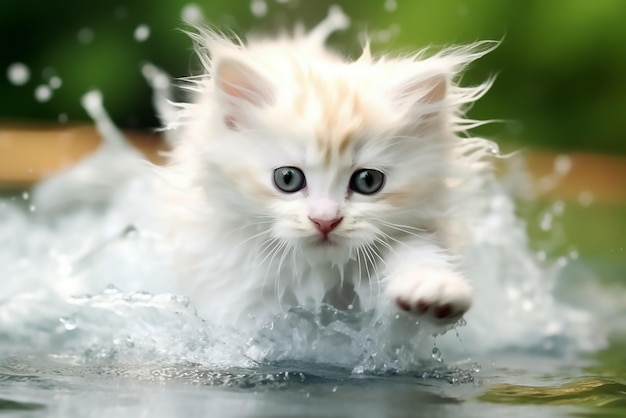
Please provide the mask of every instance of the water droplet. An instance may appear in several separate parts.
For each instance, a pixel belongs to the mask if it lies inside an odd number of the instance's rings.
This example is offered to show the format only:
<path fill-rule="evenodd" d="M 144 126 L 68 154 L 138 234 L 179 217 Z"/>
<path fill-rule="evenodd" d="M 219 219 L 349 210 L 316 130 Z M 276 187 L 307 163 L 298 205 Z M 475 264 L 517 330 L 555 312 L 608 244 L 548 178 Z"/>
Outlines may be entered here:
<path fill-rule="evenodd" d="M 438 347 L 433 347 L 432 351 L 431 356 L 434 360 L 438 362 L 442 362 L 443 360 L 443 356 L 441 352 Z"/>
<path fill-rule="evenodd" d="M 566 175 L 570 170 L 572 166 L 572 161 L 570 156 L 563 154 L 564 155 L 559 155 L 555 158 L 554 165 L 554 169 L 557 174 L 562 175 Z"/>
<path fill-rule="evenodd" d="M 35 205 L 30 205 L 29 208 L 29 210 L 31 213 L 36 211 L 36 209 Z"/>
<path fill-rule="evenodd" d="M 47 66 L 41 71 L 43 79 L 48 80 L 52 77 L 56 75 L 56 71 L 54 67 L 50 66 Z"/>
<path fill-rule="evenodd" d="M 59 89 L 62 85 L 62 81 L 60 77 L 56 76 L 52 76 L 49 80 L 49 86 L 53 89 Z"/>
<path fill-rule="evenodd" d="M 524 300 L 521 307 L 522 307 L 522 310 L 529 312 L 533 310 L 534 308 L 534 303 L 530 300 Z"/>
<path fill-rule="evenodd" d="M 22 63 L 17 62 L 10 65 L 7 70 L 7 76 L 9 80 L 13 85 L 20 86 L 25 84 L 29 81 L 30 77 L 30 70 L 26 65 Z"/>
<path fill-rule="evenodd" d="M 63 325 L 64 328 L 69 331 L 76 329 L 77 326 L 76 321 L 74 317 L 67 316 L 63 316 L 59 318 L 59 320 Z"/>
<path fill-rule="evenodd" d="M 336 386 L 332 388 L 332 392 L 334 393 L 337 392 L 338 387 Z"/>
<path fill-rule="evenodd" d="M 355 309 L 354 308 L 353 304 L 349 304 L 347 308 L 349 310 Z"/>
<path fill-rule="evenodd" d="M 581 206 L 585 207 L 589 206 L 593 203 L 594 199 L 594 198 L 593 194 L 589 191 L 582 191 L 578 196 L 578 201 Z"/>
<path fill-rule="evenodd" d="M 384 7 L 387 12 L 392 12 L 396 10 L 397 8 L 397 4 L 396 0 L 386 0 L 384 4 Z"/>
<path fill-rule="evenodd" d="M 540 226 L 541 230 L 545 231 L 549 231 L 552 227 L 553 215 L 550 213 L 545 213 L 542 217 L 540 222 Z"/>
<path fill-rule="evenodd" d="M 134 36 L 135 40 L 139 42 L 143 42 L 149 38 L 150 34 L 150 28 L 146 25 L 145 24 L 141 24 L 136 28 L 134 32 Z"/>
<path fill-rule="evenodd" d="M 552 206 L 552 212 L 556 215 L 558 216 L 563 214 L 565 207 L 565 205 L 563 201 L 559 200 L 557 201 L 555 201 Z"/>
<path fill-rule="evenodd" d="M 150 83 L 153 87 L 155 89 L 161 90 L 169 87 L 171 83 L 169 77 L 161 70 L 155 66 L 149 63 L 147 63 L 142 66 L 141 70 L 143 75 Z"/>
<path fill-rule="evenodd" d="M 126 19 L 128 15 L 128 11 L 125 7 L 121 6 L 117 8 L 114 13 L 116 18 L 120 20 Z"/>
<path fill-rule="evenodd" d="M 185 5 L 181 11 L 181 18 L 185 23 L 193 25 L 201 23 L 203 19 L 203 14 L 201 8 L 197 4 L 193 3 L 188 3 L 190 4 Z"/>
<path fill-rule="evenodd" d="M 82 96 L 81 101 L 82 106 L 90 113 L 97 113 L 102 107 L 102 94 L 97 90 L 91 90 Z"/>
<path fill-rule="evenodd" d="M 42 103 L 50 100 L 52 96 L 52 90 L 46 85 L 39 85 L 35 90 L 35 97 L 37 101 Z"/>
<path fill-rule="evenodd" d="M 93 30 L 89 28 L 84 28 L 80 29 L 77 35 L 79 42 L 83 44 L 89 44 L 93 42 L 95 36 Z"/>
<path fill-rule="evenodd" d="M 66 113 L 62 113 L 58 115 L 58 120 L 59 122 L 64 124 L 68 122 L 68 115 Z"/>
<path fill-rule="evenodd" d="M 265 0 L 252 0 L 251 5 L 250 3 L 250 8 L 253 15 L 258 18 L 264 17 L 267 13 L 268 8 L 266 3 Z"/>
<path fill-rule="evenodd" d="M 28 200 L 30 197 L 29 193 L 25 191 L 25 192 L 22 193 L 22 196 L 23 200 Z"/>
<path fill-rule="evenodd" d="M 579 254 L 578 251 L 574 250 L 572 250 L 571 252 L 570 250 L 569 257 L 570 259 L 575 260 L 579 258 Z"/>

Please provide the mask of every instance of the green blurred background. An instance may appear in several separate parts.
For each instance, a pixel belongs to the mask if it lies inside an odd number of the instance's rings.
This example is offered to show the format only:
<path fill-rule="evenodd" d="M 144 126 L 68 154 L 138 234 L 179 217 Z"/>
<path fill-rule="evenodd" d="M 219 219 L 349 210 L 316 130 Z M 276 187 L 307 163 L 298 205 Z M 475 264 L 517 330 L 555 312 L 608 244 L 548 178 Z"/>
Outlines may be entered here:
<path fill-rule="evenodd" d="M 339 4 L 352 19 L 351 29 L 332 36 L 331 43 L 353 57 L 359 53 L 359 34 L 366 31 L 373 35 L 375 51 L 411 51 L 425 46 L 470 42 L 482 39 L 503 39 L 502 46 L 475 64 L 465 78 L 467 83 L 476 83 L 497 72 L 498 79 L 491 92 L 471 110 L 470 116 L 487 119 L 502 119 L 506 122 L 484 127 L 479 133 L 495 139 L 502 144 L 626 154 L 626 1 L 614 0 L 235 0 L 228 1 L 198 0 L 194 3 L 210 24 L 244 34 L 250 31 L 273 32 L 303 20 L 309 27 L 324 18 L 330 4 Z M 3 46 L 0 61 L 4 73 L 0 80 L 0 122 L 67 121 L 72 122 L 89 121 L 80 104 L 80 96 L 94 86 L 103 92 L 106 106 L 118 124 L 126 128 L 152 128 L 158 126 L 151 104 L 151 92 L 140 74 L 141 63 L 149 61 L 180 77 L 199 72 L 190 41 L 180 29 L 186 27 L 181 14 L 194 10 L 186 0 L 102 0 L 95 2 L 50 1 L 40 0 L 21 2 L 7 0 L 0 3 L 0 38 Z M 30 77 L 25 84 L 17 85 L 8 77 L 16 62 L 28 66 Z M 36 99 L 37 88 L 53 93 L 49 98 Z M 138 28 L 149 29 L 146 40 L 135 35 Z"/>

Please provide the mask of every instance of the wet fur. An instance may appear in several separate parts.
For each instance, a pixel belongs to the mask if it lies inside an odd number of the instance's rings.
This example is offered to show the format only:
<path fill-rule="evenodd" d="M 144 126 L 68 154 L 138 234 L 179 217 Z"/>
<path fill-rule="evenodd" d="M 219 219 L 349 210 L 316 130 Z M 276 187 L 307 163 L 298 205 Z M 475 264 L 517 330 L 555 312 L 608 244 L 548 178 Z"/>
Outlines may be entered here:
<path fill-rule="evenodd" d="M 431 55 L 424 51 L 408 56 L 372 56 L 367 44 L 360 58 L 353 62 L 324 47 L 324 39 L 337 25 L 329 18 L 310 33 L 269 40 L 253 38 L 244 43 L 204 29 L 194 35 L 205 73 L 187 81 L 195 99 L 180 106 L 178 117 L 170 127 L 177 134 L 169 164 L 162 171 L 161 205 L 180 275 L 180 292 L 190 295 L 201 314 L 207 319 L 232 326 L 258 326 L 292 306 L 315 307 L 327 302 L 341 309 L 374 309 L 380 315 L 400 314 L 444 326 L 458 320 L 471 305 L 473 291 L 464 276 L 457 250 L 465 237 L 458 212 L 476 191 L 471 184 L 488 167 L 484 161 L 493 144 L 465 133 L 480 122 L 466 119 L 462 111 L 486 92 L 492 82 L 465 88 L 456 83 L 465 66 L 496 46 L 489 42 L 450 48 Z M 373 168 L 387 175 L 381 192 L 366 197 L 347 189 L 351 174 L 358 168 Z M 305 171 L 307 188 L 291 195 L 280 191 L 271 183 L 274 168 L 292 165 Z M 333 244 L 320 243 L 320 234 L 308 217 L 342 216 L 340 225 L 328 235 Z"/>

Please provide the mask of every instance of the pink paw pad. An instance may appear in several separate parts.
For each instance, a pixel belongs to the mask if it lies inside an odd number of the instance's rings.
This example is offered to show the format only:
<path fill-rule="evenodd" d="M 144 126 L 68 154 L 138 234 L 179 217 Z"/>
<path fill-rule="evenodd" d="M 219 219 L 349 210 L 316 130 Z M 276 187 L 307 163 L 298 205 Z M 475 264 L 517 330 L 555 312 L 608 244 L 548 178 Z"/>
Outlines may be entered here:
<path fill-rule="evenodd" d="M 432 307 L 432 314 L 435 318 L 442 319 L 449 318 L 454 316 L 455 312 L 454 306 L 450 303 L 446 303 L 440 306 L 436 305 L 432 305 L 428 303 L 423 300 L 419 300 L 414 306 L 405 299 L 401 298 L 397 298 L 396 301 L 398 307 L 402 310 L 408 312 L 415 312 L 418 314 L 424 314 L 428 312 Z"/>
<path fill-rule="evenodd" d="M 453 308 L 451 304 L 447 303 L 437 307 L 434 312 L 435 317 L 441 319 L 449 317 L 453 312 Z"/>
<path fill-rule="evenodd" d="M 411 307 L 409 303 L 405 300 L 401 298 L 397 298 L 396 302 L 399 308 L 403 310 L 408 312 L 411 311 Z"/>
<path fill-rule="evenodd" d="M 421 314 L 427 312 L 430 307 L 430 304 L 422 300 L 419 300 L 417 304 L 417 312 Z"/>

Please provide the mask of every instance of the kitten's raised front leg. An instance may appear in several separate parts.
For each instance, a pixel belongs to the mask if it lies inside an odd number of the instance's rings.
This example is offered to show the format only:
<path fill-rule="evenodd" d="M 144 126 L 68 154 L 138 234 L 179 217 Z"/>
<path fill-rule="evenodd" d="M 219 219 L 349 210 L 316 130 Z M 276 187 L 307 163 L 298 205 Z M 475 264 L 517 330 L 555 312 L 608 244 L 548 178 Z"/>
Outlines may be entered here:
<path fill-rule="evenodd" d="M 437 325 L 445 325 L 457 322 L 470 307 L 472 300 L 472 288 L 462 275 L 454 271 L 442 254 L 442 249 L 422 247 L 404 254 L 404 260 L 400 262 L 398 266 L 389 272 L 386 293 L 396 305 L 400 309 Z"/>

